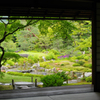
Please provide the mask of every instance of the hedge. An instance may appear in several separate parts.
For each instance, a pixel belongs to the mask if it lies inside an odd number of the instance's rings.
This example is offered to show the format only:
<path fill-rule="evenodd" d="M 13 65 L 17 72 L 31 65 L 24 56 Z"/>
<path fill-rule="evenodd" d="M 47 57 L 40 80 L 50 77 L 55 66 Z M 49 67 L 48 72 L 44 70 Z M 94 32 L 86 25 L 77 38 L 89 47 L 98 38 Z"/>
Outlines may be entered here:
<path fill-rule="evenodd" d="M 40 75 L 28 73 L 15 72 L 7 72 L 7 74 L 13 75 L 22 76 L 35 77 L 43 77 L 45 75 Z"/>

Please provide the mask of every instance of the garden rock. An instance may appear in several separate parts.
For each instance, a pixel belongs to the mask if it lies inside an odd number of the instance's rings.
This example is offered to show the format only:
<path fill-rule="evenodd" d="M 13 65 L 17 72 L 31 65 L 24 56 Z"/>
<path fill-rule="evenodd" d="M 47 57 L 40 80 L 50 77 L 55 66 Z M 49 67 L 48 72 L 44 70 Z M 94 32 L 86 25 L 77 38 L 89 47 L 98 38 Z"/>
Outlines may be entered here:
<path fill-rule="evenodd" d="M 18 54 L 23 57 L 28 57 L 30 55 L 26 54 Z"/>
<path fill-rule="evenodd" d="M 18 72 L 25 73 L 29 73 L 33 71 L 34 70 L 23 70 L 21 71 L 16 71 Z"/>
<path fill-rule="evenodd" d="M 75 62 L 76 62 L 80 61 L 76 59 Z"/>
<path fill-rule="evenodd" d="M 8 68 L 4 66 L 3 67 L 2 65 L 1 70 L 7 70 Z"/>
<path fill-rule="evenodd" d="M 11 85 L 11 83 L 6 83 L 3 85 Z"/>
<path fill-rule="evenodd" d="M 55 67 L 51 70 L 54 72 L 56 72 L 56 68 Z"/>
<path fill-rule="evenodd" d="M 42 75 L 47 75 L 47 73 L 46 72 L 42 72 Z"/>
<path fill-rule="evenodd" d="M 26 86 L 18 86 L 17 89 L 30 89 L 30 87 Z"/>
<path fill-rule="evenodd" d="M 84 76 L 87 77 L 92 76 L 92 72 L 85 72 Z M 81 75 L 81 78 L 83 78 L 83 75 Z"/>
<path fill-rule="evenodd" d="M 64 70 L 58 70 L 58 72 L 62 72 Z"/>
<path fill-rule="evenodd" d="M 0 85 L 3 85 L 3 83 L 0 83 Z"/>
<path fill-rule="evenodd" d="M 34 63 L 36 64 L 33 64 L 32 68 L 37 67 L 35 68 L 40 67 L 40 64 L 38 63 Z"/>
<path fill-rule="evenodd" d="M 45 57 L 44 56 L 42 57 L 44 61 L 46 61 Z"/>

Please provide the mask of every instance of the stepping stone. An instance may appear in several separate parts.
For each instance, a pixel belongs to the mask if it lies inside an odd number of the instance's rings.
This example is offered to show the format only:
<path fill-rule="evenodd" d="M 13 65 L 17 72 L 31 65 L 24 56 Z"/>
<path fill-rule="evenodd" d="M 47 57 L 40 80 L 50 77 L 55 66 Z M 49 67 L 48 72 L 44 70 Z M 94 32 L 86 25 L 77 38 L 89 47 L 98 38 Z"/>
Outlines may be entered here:
<path fill-rule="evenodd" d="M 3 85 L 11 85 L 11 83 L 6 83 Z"/>
<path fill-rule="evenodd" d="M 3 83 L 0 83 L 0 85 L 3 85 Z"/>
<path fill-rule="evenodd" d="M 26 86 L 19 86 L 16 88 L 21 89 L 30 89 L 30 87 Z"/>

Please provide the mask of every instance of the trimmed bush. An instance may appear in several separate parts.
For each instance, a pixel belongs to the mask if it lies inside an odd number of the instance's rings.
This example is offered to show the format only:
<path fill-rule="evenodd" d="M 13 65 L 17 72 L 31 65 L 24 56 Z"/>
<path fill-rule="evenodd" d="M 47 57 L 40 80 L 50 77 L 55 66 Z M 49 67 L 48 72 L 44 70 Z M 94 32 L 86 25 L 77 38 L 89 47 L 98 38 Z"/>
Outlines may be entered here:
<path fill-rule="evenodd" d="M 63 85 L 63 81 L 64 81 L 59 75 L 55 74 L 51 75 L 47 75 L 41 78 L 41 82 L 43 82 L 43 87 L 57 86 L 59 86 Z"/>
<path fill-rule="evenodd" d="M 72 62 L 76 62 L 74 61 L 78 58 L 74 56 L 70 58 L 71 63 Z"/>
<path fill-rule="evenodd" d="M 11 60 L 7 60 L 7 62 L 5 62 L 11 66 L 14 66 L 14 62 Z"/>
<path fill-rule="evenodd" d="M 26 64 L 28 60 L 26 57 L 23 57 L 19 59 L 18 63 L 21 67 L 23 64 Z"/>
<path fill-rule="evenodd" d="M 80 66 L 80 64 L 78 63 L 74 63 L 73 66 Z"/>
<path fill-rule="evenodd" d="M 85 67 L 92 68 L 92 64 L 85 63 L 84 66 Z"/>
<path fill-rule="evenodd" d="M 79 63 L 81 66 L 86 62 L 82 61 L 78 61 L 78 65 Z"/>
<path fill-rule="evenodd" d="M 43 77 L 45 75 L 40 75 L 28 73 L 24 73 L 16 72 L 7 72 L 7 74 L 19 76 L 23 76 L 34 77 Z"/>
<path fill-rule="evenodd" d="M 82 56 L 84 55 L 81 55 L 77 57 L 78 60 L 81 59 L 85 58 Z"/>
<path fill-rule="evenodd" d="M 84 58 L 87 62 L 89 60 L 89 56 L 85 56 Z"/>
<path fill-rule="evenodd" d="M 60 53 L 56 50 L 52 49 L 48 52 L 52 52 L 56 55 Z"/>
<path fill-rule="evenodd" d="M 7 72 L 7 74 L 20 76 L 23 76 L 23 73 L 15 72 Z"/>
<path fill-rule="evenodd" d="M 32 55 L 34 56 L 30 55 L 29 54 L 28 59 L 30 59 L 34 62 L 32 63 L 37 63 L 39 61 L 39 57 L 36 55 Z"/>
<path fill-rule="evenodd" d="M 64 66 L 64 64 L 61 64 L 61 66 Z"/>
<path fill-rule="evenodd" d="M 89 54 L 91 52 L 89 51 L 85 51 L 86 54 Z"/>
<path fill-rule="evenodd" d="M 64 81 L 67 81 L 68 80 L 68 76 L 64 71 L 62 72 L 55 73 L 62 78 L 63 78 Z"/>
<path fill-rule="evenodd" d="M 46 60 L 57 59 L 56 55 L 52 52 L 50 52 L 45 56 Z"/>
<path fill-rule="evenodd" d="M 45 67 L 49 64 L 46 62 L 42 62 L 41 64 L 40 62 L 40 67 L 47 68 Z"/>

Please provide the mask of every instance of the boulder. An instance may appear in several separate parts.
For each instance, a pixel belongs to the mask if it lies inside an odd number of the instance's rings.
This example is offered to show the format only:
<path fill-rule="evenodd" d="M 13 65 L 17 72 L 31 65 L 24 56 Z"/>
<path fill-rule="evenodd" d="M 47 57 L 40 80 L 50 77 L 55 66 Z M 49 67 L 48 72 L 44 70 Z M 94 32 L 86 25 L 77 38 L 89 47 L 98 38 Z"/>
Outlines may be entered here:
<path fill-rule="evenodd" d="M 23 57 L 28 57 L 30 55 L 28 54 L 18 54 Z"/>
<path fill-rule="evenodd" d="M 4 70 L 9 69 L 7 67 L 3 66 L 2 65 L 1 70 Z"/>
<path fill-rule="evenodd" d="M 16 88 L 21 89 L 30 89 L 30 87 L 26 86 L 19 86 Z"/>

